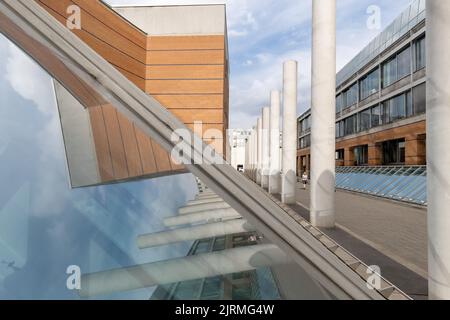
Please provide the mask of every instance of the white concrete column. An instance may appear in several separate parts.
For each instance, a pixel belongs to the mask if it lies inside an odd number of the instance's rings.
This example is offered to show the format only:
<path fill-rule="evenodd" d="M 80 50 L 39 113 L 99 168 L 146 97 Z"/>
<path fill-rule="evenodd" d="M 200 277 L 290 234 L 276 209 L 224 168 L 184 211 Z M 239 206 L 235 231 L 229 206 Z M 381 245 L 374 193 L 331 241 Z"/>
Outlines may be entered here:
<path fill-rule="evenodd" d="M 233 234 L 254 231 L 256 230 L 244 219 L 237 219 L 228 221 L 188 227 L 171 230 L 155 233 L 142 235 L 138 236 L 137 241 L 138 247 L 141 249 L 153 247 L 187 241 L 217 237 Z"/>
<path fill-rule="evenodd" d="M 252 146 L 251 150 L 252 158 L 252 180 L 255 181 L 256 181 L 256 173 L 257 167 L 256 169 L 257 163 L 257 142 L 256 129 L 254 126 L 252 134 Z"/>
<path fill-rule="evenodd" d="M 258 117 L 257 122 L 257 165 L 256 182 L 257 184 L 261 184 L 262 170 L 262 147 L 263 143 L 262 124 L 262 119 Z"/>
<path fill-rule="evenodd" d="M 280 170 L 280 160 L 279 156 L 280 144 L 280 91 L 272 91 L 271 94 L 270 121 L 270 162 L 269 166 L 270 170 L 269 175 L 269 185 L 268 189 L 269 193 L 274 194 L 278 194 L 281 190 L 280 185 L 281 181 Z"/>
<path fill-rule="evenodd" d="M 225 208 L 223 209 L 210 210 L 204 211 L 200 211 L 188 214 L 179 215 L 177 216 L 164 219 L 163 222 L 166 227 L 174 227 L 183 225 L 199 223 L 204 222 L 210 223 L 239 218 L 241 217 L 238 212 L 231 208 Z"/>
<path fill-rule="evenodd" d="M 274 245 L 268 244 L 262 244 L 225 250 L 206 254 L 194 255 L 170 260 L 154 262 L 145 264 L 81 275 L 81 289 L 79 293 L 81 297 L 92 297 L 153 286 L 223 275 L 252 270 L 259 268 L 290 263 L 290 258 L 280 249 Z"/>
<path fill-rule="evenodd" d="M 449 57 L 450 47 L 450 1 L 434 0 L 426 0 L 426 15 L 427 31 L 426 35 L 427 73 L 427 138 L 427 175 L 428 197 L 428 282 L 430 299 L 450 299 L 450 169 L 450 79 L 450 61 Z"/>
<path fill-rule="evenodd" d="M 211 210 L 228 208 L 231 206 L 226 203 L 226 202 L 222 200 L 223 201 L 217 202 L 207 203 L 197 204 L 189 206 L 182 207 L 177 210 L 180 215 L 187 214 L 199 211 Z"/>
<path fill-rule="evenodd" d="M 312 116 L 311 137 L 311 196 L 310 207 L 311 223 L 317 227 L 331 228 L 335 226 L 335 113 L 336 71 L 336 0 L 313 0 L 312 69 L 312 101 L 311 112 Z"/>
<path fill-rule="evenodd" d="M 297 137 L 297 91 L 298 65 L 296 61 L 288 61 L 284 63 L 283 70 L 283 123 L 282 156 L 282 188 L 281 192 L 282 202 L 286 204 L 296 204 L 296 189 L 297 175 L 296 171 Z"/>
<path fill-rule="evenodd" d="M 254 180 L 254 167 L 255 163 L 254 158 L 254 127 L 250 136 L 250 145 L 249 149 L 250 159 L 250 179 L 253 180 Z"/>
<path fill-rule="evenodd" d="M 268 188 L 270 167 L 269 169 L 270 153 L 270 133 L 269 135 L 270 127 L 270 108 L 265 106 L 262 110 L 262 171 L 261 186 L 264 188 Z"/>

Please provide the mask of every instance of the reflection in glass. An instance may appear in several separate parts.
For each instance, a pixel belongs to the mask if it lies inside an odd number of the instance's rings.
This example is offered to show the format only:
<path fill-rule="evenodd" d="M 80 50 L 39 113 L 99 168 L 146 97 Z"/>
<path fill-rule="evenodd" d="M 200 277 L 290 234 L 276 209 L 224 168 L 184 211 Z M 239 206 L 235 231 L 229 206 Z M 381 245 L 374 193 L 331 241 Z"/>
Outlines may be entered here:
<path fill-rule="evenodd" d="M 163 287 L 177 287 L 175 298 L 204 299 L 237 298 L 241 299 L 308 298 L 324 299 L 330 297 L 279 248 L 270 244 L 243 220 L 241 216 L 191 174 L 162 176 L 151 179 L 72 189 L 69 180 L 64 143 L 52 79 L 23 53 L 4 38 L 0 36 L 1 58 L 0 90 L 2 98 L 0 105 L 0 214 L 0 299 L 150 299 Z M 71 279 L 73 265 L 81 270 L 81 289 L 71 288 Z M 220 203 L 221 208 L 205 211 L 191 210 L 196 206 L 202 206 L 197 202 Z M 245 281 L 234 281 L 235 273 L 246 273 Z M 290 279 L 289 274 L 297 274 L 295 280 Z"/>

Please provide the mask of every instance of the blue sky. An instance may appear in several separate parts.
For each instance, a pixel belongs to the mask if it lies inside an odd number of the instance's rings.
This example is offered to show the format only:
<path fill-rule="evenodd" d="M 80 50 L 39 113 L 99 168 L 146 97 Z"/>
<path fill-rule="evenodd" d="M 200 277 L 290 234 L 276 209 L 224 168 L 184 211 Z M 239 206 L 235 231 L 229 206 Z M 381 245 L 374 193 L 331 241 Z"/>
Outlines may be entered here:
<path fill-rule="evenodd" d="M 158 5 L 183 4 L 226 3 L 229 35 L 230 79 L 230 128 L 248 128 L 254 125 L 262 107 L 269 103 L 270 89 L 281 89 L 282 61 L 289 59 L 299 60 L 299 97 L 298 114 L 303 112 L 310 106 L 310 84 L 311 10 L 312 0 L 228 0 L 224 1 L 208 0 L 105 0 L 111 4 L 141 4 Z M 338 71 L 382 30 L 369 30 L 367 23 L 369 16 L 367 9 L 374 4 L 381 9 L 381 28 L 385 27 L 408 6 L 411 0 L 337 0 L 337 69 Z"/>

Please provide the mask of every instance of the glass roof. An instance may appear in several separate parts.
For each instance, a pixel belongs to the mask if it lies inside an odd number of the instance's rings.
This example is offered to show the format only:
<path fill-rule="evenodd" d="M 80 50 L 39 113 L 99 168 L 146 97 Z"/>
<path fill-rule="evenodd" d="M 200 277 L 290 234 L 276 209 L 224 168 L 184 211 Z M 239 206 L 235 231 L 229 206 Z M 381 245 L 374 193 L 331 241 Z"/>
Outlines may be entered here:
<path fill-rule="evenodd" d="M 407 9 L 400 14 L 389 26 L 374 39 L 355 57 L 337 73 L 337 88 L 359 70 L 381 53 L 391 45 L 425 19 L 425 7 L 426 0 L 414 0 Z"/>
<path fill-rule="evenodd" d="M 412 166 L 392 167 L 389 166 L 385 167 L 336 167 L 336 184 L 337 188 L 381 197 L 410 203 L 427 206 L 426 166 Z"/>

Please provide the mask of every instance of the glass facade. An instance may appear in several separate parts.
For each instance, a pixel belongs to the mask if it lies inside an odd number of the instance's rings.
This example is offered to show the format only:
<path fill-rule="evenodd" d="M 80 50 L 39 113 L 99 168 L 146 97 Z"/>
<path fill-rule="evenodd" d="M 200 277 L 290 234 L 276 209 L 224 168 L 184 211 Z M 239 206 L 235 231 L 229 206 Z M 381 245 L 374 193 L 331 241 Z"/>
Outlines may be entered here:
<path fill-rule="evenodd" d="M 397 17 L 389 26 L 374 39 L 337 74 L 337 86 L 341 85 L 356 73 L 368 63 L 379 55 L 412 29 L 425 20 L 426 12 L 425 0 L 414 0 L 409 7 L 404 10 L 402 14 Z"/>
<path fill-rule="evenodd" d="M 338 138 L 364 131 L 383 125 L 388 124 L 410 117 L 421 114 L 425 112 L 426 98 L 425 92 L 426 88 L 426 84 L 422 84 L 414 88 L 374 106 L 368 108 L 362 111 L 336 123 L 336 136 Z"/>

